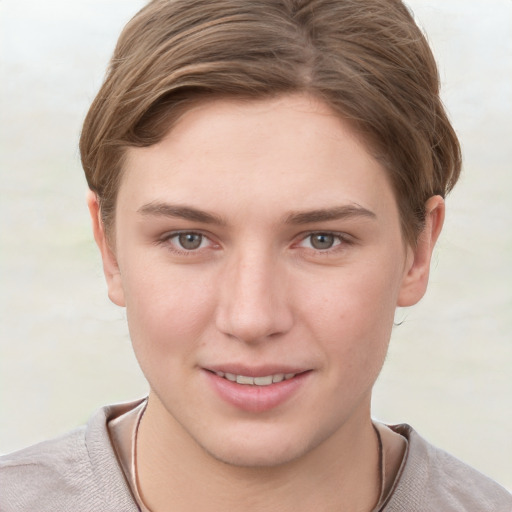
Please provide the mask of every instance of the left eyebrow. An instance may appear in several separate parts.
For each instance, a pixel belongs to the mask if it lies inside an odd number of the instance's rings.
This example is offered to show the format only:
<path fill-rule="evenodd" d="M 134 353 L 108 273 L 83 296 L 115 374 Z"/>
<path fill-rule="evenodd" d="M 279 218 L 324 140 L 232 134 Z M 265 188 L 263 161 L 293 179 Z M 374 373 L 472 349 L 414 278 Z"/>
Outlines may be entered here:
<path fill-rule="evenodd" d="M 358 205 L 345 205 L 336 207 L 299 212 L 292 212 L 286 217 L 285 222 L 288 224 L 305 224 L 326 221 L 338 220 L 348 218 L 355 218 L 360 217 L 372 219 L 376 219 L 377 217 L 375 213 L 365 208 Z"/>

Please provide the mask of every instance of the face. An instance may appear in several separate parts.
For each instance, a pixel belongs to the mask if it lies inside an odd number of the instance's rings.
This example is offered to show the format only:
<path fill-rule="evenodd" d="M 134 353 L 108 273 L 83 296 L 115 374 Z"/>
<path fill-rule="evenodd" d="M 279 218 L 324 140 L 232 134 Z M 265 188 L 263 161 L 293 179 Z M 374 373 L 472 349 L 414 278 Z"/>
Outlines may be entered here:
<path fill-rule="evenodd" d="M 384 171 L 349 127 L 323 103 L 304 96 L 286 96 L 272 100 L 240 102 L 217 99 L 188 112 L 159 144 L 146 148 L 130 148 L 118 197 L 115 228 L 115 249 L 110 252 L 96 220 L 96 236 L 102 250 L 111 300 L 126 308 L 134 350 L 151 387 L 148 417 L 191 441 L 219 460 L 240 465 L 275 465 L 302 457 L 369 422 L 370 392 L 385 358 L 396 305 L 409 305 L 423 295 L 431 248 L 413 250 L 404 244 L 395 198 Z"/>

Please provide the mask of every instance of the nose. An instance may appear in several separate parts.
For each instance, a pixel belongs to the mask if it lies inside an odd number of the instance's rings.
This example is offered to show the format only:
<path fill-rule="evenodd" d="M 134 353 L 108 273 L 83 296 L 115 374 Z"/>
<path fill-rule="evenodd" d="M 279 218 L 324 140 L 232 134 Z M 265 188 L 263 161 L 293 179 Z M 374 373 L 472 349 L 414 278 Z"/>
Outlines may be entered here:
<path fill-rule="evenodd" d="M 282 335 L 289 331 L 293 322 L 293 317 L 288 292 L 287 276 L 277 260 L 271 255 L 263 255 L 255 250 L 252 254 L 238 255 L 226 263 L 225 271 L 220 278 L 216 318 L 217 328 L 226 335 L 247 343 L 259 342 Z"/>

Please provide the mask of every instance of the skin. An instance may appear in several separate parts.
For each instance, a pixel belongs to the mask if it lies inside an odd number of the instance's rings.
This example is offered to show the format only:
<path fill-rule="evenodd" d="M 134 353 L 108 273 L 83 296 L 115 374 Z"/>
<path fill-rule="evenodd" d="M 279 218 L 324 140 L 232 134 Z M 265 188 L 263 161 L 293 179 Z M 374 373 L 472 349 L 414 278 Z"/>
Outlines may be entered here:
<path fill-rule="evenodd" d="M 245 510 L 371 510 L 378 500 L 379 485 L 377 441 L 370 417 L 371 390 L 383 364 L 390 337 L 396 306 L 414 305 L 426 291 L 431 254 L 444 220 L 444 201 L 437 196 L 428 199 L 425 228 L 415 249 L 404 243 L 395 199 L 384 170 L 349 127 L 324 104 L 307 96 L 293 95 L 262 101 L 215 100 L 187 112 L 160 143 L 147 148 L 129 148 L 118 197 L 114 237 L 106 237 L 100 218 L 98 203 L 93 193 L 88 197 L 95 237 L 101 251 L 111 301 L 126 308 L 134 350 L 150 385 L 150 399 L 138 433 L 137 468 L 140 493 L 150 510 L 223 510 L 241 507 Z M 273 408 L 247 411 L 224 399 L 216 390 L 213 370 L 234 369 L 245 375 L 305 370 L 293 394 Z M 179 234 L 189 233 L 199 246 L 193 250 L 181 247 Z"/>

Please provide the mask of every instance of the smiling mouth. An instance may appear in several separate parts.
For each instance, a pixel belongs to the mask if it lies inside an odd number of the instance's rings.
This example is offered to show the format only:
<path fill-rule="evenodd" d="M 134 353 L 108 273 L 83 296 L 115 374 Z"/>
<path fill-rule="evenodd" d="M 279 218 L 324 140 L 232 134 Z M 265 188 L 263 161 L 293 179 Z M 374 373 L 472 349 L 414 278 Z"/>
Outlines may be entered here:
<path fill-rule="evenodd" d="M 261 413 L 279 407 L 303 390 L 313 370 L 309 369 L 305 370 L 297 366 L 293 367 L 264 366 L 254 367 L 231 364 L 223 367 L 209 368 L 203 368 L 213 389 L 223 401 L 239 410 L 251 413 Z"/>
<path fill-rule="evenodd" d="M 244 385 L 253 386 L 268 386 L 272 384 L 281 382 L 285 380 L 289 380 L 295 377 L 298 373 L 280 373 L 264 376 L 255 377 L 240 375 L 218 371 L 214 372 L 217 376 L 225 379 L 229 381 Z"/>

